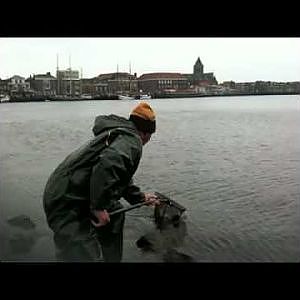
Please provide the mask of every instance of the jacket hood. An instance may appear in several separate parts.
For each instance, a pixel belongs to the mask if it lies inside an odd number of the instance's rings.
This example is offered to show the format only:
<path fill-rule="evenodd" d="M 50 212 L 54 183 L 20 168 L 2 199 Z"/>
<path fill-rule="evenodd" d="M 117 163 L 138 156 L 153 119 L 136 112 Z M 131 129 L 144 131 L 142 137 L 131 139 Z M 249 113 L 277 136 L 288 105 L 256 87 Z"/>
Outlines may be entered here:
<path fill-rule="evenodd" d="M 100 115 L 95 118 L 95 120 L 94 125 L 92 130 L 95 136 L 99 135 L 103 131 L 115 128 L 125 128 L 136 131 L 136 128 L 133 122 L 129 120 L 119 116 L 111 114 L 112 115 Z"/>

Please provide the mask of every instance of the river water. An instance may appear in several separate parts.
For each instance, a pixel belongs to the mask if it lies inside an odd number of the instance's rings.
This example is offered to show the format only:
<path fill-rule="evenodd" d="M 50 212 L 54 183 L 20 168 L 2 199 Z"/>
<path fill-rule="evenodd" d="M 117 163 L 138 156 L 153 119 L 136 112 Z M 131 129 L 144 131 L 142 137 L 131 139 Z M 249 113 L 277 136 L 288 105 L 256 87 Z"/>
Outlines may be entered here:
<path fill-rule="evenodd" d="M 299 216 L 300 186 L 300 146 L 299 139 L 300 117 L 300 95 L 284 96 L 269 96 L 219 97 L 178 99 L 154 99 L 149 101 L 157 113 L 157 132 L 144 148 L 141 162 L 134 181 L 145 191 L 158 191 L 172 198 L 187 208 L 188 236 L 186 249 L 198 262 L 294 262 L 300 259 L 300 220 Z M 77 102 L 4 103 L 0 105 L 0 226 L 1 246 L 0 259 L 11 261 L 54 261 L 52 234 L 47 226 L 42 206 L 43 189 L 49 175 L 67 154 L 92 137 L 91 129 L 96 115 L 114 113 L 126 117 L 138 101 L 85 101 Z M 12 247 L 12 240 L 16 243 L 24 238 L 21 233 L 16 232 L 6 223 L 7 219 L 21 214 L 29 215 L 37 225 L 34 235 L 34 247 L 25 253 Z M 141 227 L 125 225 L 124 262 L 144 261 L 134 243 L 139 234 L 143 233 Z M 126 224 L 136 224 L 133 218 L 142 220 L 144 212 L 149 212 L 149 207 L 128 213 Z M 159 261 L 152 257 L 152 261 Z"/>

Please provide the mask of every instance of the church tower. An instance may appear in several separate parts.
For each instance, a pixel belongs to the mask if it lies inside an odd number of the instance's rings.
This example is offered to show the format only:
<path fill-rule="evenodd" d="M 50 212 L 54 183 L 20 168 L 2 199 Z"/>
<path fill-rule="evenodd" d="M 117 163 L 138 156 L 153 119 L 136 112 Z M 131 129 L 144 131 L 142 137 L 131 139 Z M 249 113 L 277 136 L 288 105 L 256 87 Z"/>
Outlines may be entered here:
<path fill-rule="evenodd" d="M 199 80 L 203 79 L 203 71 L 204 67 L 199 57 L 198 58 L 194 66 L 193 73 L 193 79 L 195 80 Z"/>

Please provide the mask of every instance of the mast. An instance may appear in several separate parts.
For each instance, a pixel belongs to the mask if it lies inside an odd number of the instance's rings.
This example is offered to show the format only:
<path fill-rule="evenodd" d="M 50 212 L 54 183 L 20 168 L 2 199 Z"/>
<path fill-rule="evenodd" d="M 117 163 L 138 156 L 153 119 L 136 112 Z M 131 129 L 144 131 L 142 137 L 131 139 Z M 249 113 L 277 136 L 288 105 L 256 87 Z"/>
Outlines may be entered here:
<path fill-rule="evenodd" d="M 131 94 L 131 61 L 129 61 L 129 94 Z"/>
<path fill-rule="evenodd" d="M 81 74 L 80 87 L 80 94 L 82 94 L 82 81 L 83 75 L 82 66 L 81 68 Z"/>
<path fill-rule="evenodd" d="M 70 86 L 70 98 L 72 94 L 71 91 L 72 86 L 71 83 L 71 55 L 69 55 L 69 72 Z"/>
<path fill-rule="evenodd" d="M 119 74 L 119 67 L 117 63 L 117 93 L 118 93 L 120 89 Z"/>
<path fill-rule="evenodd" d="M 57 93 L 59 96 L 60 91 L 59 86 L 59 56 L 57 52 L 57 66 L 56 70 L 57 84 Z"/>

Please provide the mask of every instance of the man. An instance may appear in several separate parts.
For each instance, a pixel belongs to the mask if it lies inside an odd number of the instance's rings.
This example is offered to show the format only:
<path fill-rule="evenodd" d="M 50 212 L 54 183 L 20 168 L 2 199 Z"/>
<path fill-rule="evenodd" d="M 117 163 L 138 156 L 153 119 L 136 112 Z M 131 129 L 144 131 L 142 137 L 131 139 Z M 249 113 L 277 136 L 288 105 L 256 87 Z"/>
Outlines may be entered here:
<path fill-rule="evenodd" d="M 109 216 L 109 212 L 123 207 L 118 200 L 122 197 L 132 204 L 144 201 L 149 205 L 159 204 L 157 197 L 152 193 L 142 193 L 139 188 L 133 184 L 132 178 L 139 164 L 142 154 L 142 146 L 148 142 L 156 129 L 155 113 L 147 102 L 140 102 L 131 113 L 129 119 L 114 115 L 96 117 L 93 129 L 95 137 L 89 142 L 73 152 L 61 163 L 51 175 L 46 185 L 43 200 L 44 208 L 49 226 L 53 230 L 57 259 L 65 261 L 99 261 L 103 255 L 104 262 L 120 262 L 122 258 L 123 244 L 123 230 L 125 217 L 124 213 Z"/>

